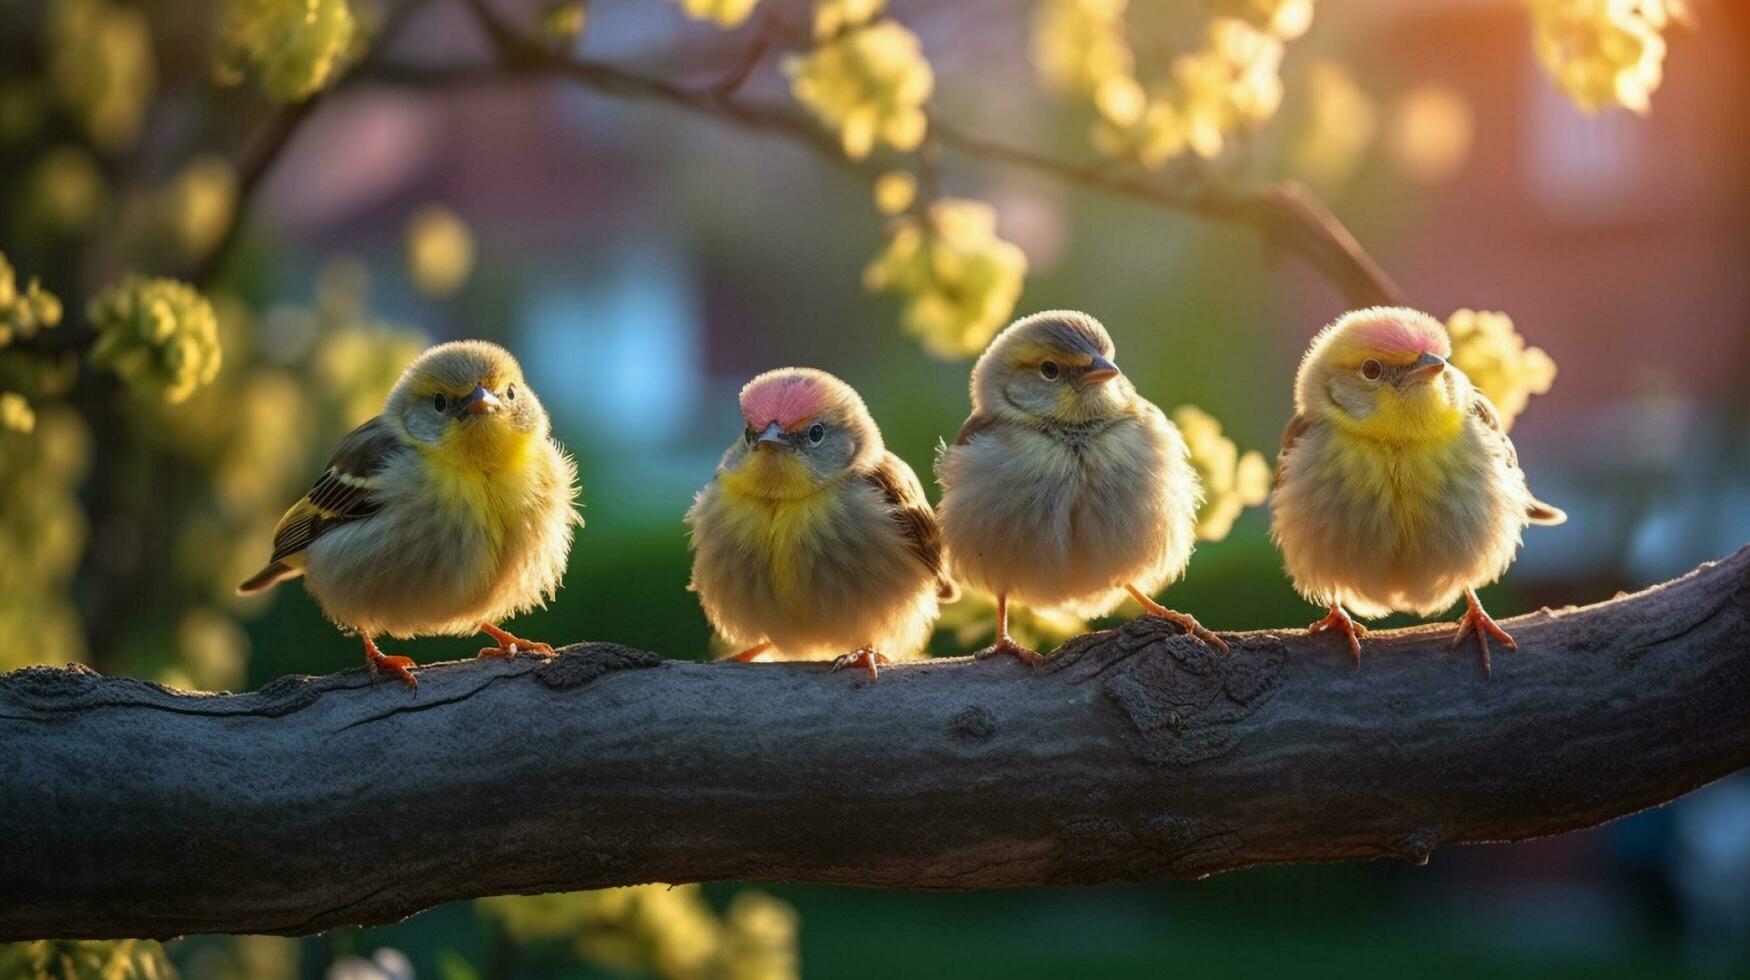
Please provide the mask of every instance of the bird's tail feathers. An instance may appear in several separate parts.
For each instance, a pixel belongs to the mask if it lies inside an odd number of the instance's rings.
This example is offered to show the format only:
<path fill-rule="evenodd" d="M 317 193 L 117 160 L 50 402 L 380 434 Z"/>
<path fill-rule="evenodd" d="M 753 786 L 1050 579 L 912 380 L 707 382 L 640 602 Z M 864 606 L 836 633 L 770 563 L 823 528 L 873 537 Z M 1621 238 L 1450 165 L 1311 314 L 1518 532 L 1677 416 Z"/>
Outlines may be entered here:
<path fill-rule="evenodd" d="M 1567 519 L 1567 515 L 1563 510 L 1533 498 L 1527 510 L 1527 519 L 1533 524 L 1553 526 L 1563 524 Z"/>
<path fill-rule="evenodd" d="M 303 575 L 303 569 L 289 564 L 283 561 L 276 561 L 271 563 L 237 587 L 236 593 L 241 596 L 252 595 L 270 588 L 282 581 Z"/>

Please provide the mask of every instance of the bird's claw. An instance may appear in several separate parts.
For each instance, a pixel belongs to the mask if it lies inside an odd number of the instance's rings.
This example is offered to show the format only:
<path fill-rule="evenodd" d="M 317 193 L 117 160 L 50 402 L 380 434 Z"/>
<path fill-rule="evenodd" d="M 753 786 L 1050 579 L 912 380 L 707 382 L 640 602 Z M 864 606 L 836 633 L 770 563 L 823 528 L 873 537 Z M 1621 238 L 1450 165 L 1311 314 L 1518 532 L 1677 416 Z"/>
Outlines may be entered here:
<path fill-rule="evenodd" d="M 1457 622 L 1457 627 L 1451 646 L 1455 649 L 1469 635 L 1475 635 L 1479 651 L 1484 677 L 1492 677 L 1492 662 L 1488 639 L 1492 637 L 1500 642 L 1507 650 L 1517 650 L 1516 641 L 1486 613 L 1473 593 L 1466 591 L 1467 609 Z"/>
<path fill-rule="evenodd" d="M 879 667 L 889 665 L 892 660 L 872 648 L 864 647 L 834 658 L 828 672 L 833 672 L 850 667 L 863 667 L 868 671 L 871 681 L 878 681 Z"/>
<path fill-rule="evenodd" d="M 528 653 L 544 658 L 551 658 L 557 655 L 555 649 L 549 644 L 520 638 L 508 632 L 488 624 L 482 624 L 481 631 L 487 633 L 498 642 L 498 646 L 484 647 L 479 650 L 477 658 L 497 658 L 512 659 L 520 653 Z"/>
<path fill-rule="evenodd" d="M 1368 629 L 1355 621 L 1348 613 L 1339 606 L 1332 606 L 1325 617 L 1310 624 L 1307 628 L 1308 634 L 1315 634 L 1328 630 L 1334 630 L 1343 634 L 1358 666 L 1361 658 L 1361 647 L 1359 638 L 1368 634 Z"/>
<path fill-rule="evenodd" d="M 719 658 L 719 662 L 753 663 L 763 654 L 771 648 L 772 644 L 766 641 L 734 654 Z"/>
<path fill-rule="evenodd" d="M 1213 632 L 1202 626 L 1193 616 L 1170 609 L 1154 601 L 1138 590 L 1132 588 L 1128 590 L 1143 608 L 1145 614 L 1166 620 L 1178 626 L 1183 632 L 1191 635 L 1220 653 L 1229 653 L 1229 645 Z"/>
<path fill-rule="evenodd" d="M 370 653 L 366 657 L 367 666 L 373 685 L 382 675 L 389 675 L 397 678 L 416 691 L 418 687 L 418 680 L 409 669 L 417 665 L 411 657 Z"/>
<path fill-rule="evenodd" d="M 1225 654 L 1230 650 L 1229 644 L 1212 631 L 1204 627 L 1191 615 L 1164 609 L 1164 613 L 1150 613 L 1173 623 L 1208 646 L 1220 653 Z"/>
<path fill-rule="evenodd" d="M 981 660 L 1004 654 L 1011 655 L 1025 664 L 1036 667 L 1046 659 L 1045 655 L 1020 645 L 1011 638 L 1005 635 L 1000 637 L 993 645 L 974 654 L 975 660 Z"/>

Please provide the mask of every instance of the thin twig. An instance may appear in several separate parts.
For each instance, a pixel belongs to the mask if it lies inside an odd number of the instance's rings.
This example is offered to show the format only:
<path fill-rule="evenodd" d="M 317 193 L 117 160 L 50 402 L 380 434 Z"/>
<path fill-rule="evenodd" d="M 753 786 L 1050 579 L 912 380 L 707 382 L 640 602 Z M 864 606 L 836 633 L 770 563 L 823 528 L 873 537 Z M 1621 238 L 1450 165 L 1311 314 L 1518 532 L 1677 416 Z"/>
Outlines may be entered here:
<path fill-rule="evenodd" d="M 931 131 L 936 139 L 968 156 L 1006 164 L 1116 195 L 1188 212 L 1215 220 L 1248 224 L 1301 255 L 1336 283 L 1354 305 L 1402 305 L 1404 294 L 1334 214 L 1304 186 L 1290 180 L 1247 190 L 1235 190 L 1216 185 L 1194 194 L 1175 190 L 1096 166 L 1072 164 L 974 135 L 940 119 L 932 119 Z"/>
<path fill-rule="evenodd" d="M 974 134 L 946 120 L 931 118 L 929 147 L 946 146 L 969 158 L 1033 172 L 1102 192 L 1220 221 L 1253 227 L 1269 240 L 1304 258 L 1340 289 L 1348 301 L 1356 306 L 1405 303 L 1404 293 L 1326 205 L 1302 185 L 1290 180 L 1243 189 L 1220 185 L 1178 190 L 1103 166 L 1071 163 Z M 655 101 L 756 132 L 778 136 L 808 148 L 834 164 L 871 177 L 879 168 L 870 162 L 847 159 L 837 141 L 809 118 L 787 109 L 749 103 L 734 97 L 773 45 L 772 31 L 763 29 L 726 76 L 707 85 L 690 85 L 629 71 L 609 63 L 575 57 L 533 41 L 495 13 L 486 0 L 464 0 L 494 54 L 491 63 L 436 65 L 395 63 L 369 58 L 349 75 L 347 82 L 438 88 L 521 78 L 563 78 L 615 99 Z M 270 128 L 242 169 L 238 216 L 220 248 L 210 256 L 197 281 L 209 279 L 227 252 L 253 190 L 283 152 L 297 126 L 315 106 L 312 99 Z"/>
<path fill-rule="evenodd" d="M 1404 304 L 1404 294 L 1339 219 L 1305 187 L 1290 180 L 1242 190 L 1218 184 L 1194 190 L 1176 190 L 1103 167 L 1070 163 L 975 135 L 941 118 L 932 118 L 927 153 L 940 144 L 971 158 L 1027 170 L 1104 192 L 1220 221 L 1251 226 L 1270 240 L 1303 257 L 1334 283 L 1354 306 Z M 838 143 L 810 120 L 783 109 L 753 106 L 730 97 L 765 52 L 770 36 L 764 31 L 729 76 L 716 84 L 695 88 L 629 71 L 604 63 L 570 57 L 529 41 L 493 13 L 485 0 L 466 0 L 494 50 L 498 71 L 524 76 L 567 78 L 613 98 L 658 100 L 693 113 L 800 142 L 832 162 L 871 176 L 878 170 L 872 163 L 847 159 Z M 490 65 L 417 66 L 380 64 L 365 80 L 426 87 L 471 83 L 497 77 Z"/>
<path fill-rule="evenodd" d="M 322 102 L 356 75 L 366 74 L 375 67 L 392 42 L 430 0 L 407 0 L 386 17 L 363 60 L 335 84 L 318 92 L 301 102 L 281 107 L 262 123 L 238 165 L 238 193 L 230 220 L 218 244 L 209 251 L 191 276 L 192 283 L 203 290 L 222 269 L 234 250 L 243 224 L 267 175 L 284 155 L 296 134 Z"/>

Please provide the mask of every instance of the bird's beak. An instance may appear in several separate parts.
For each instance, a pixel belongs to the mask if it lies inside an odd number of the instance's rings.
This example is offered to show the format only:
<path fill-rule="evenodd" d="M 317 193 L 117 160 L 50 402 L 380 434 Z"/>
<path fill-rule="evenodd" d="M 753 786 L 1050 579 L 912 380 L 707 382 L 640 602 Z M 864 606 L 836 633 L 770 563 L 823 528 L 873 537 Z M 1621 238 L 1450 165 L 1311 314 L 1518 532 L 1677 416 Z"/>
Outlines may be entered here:
<path fill-rule="evenodd" d="M 1406 385 L 1430 381 L 1436 378 L 1443 372 L 1447 365 L 1446 361 L 1440 357 L 1431 353 L 1422 353 L 1403 376 L 1403 383 Z"/>
<path fill-rule="evenodd" d="M 769 424 L 758 436 L 755 444 L 757 449 L 764 451 L 772 451 L 790 448 L 790 444 L 779 424 L 774 421 Z"/>
<path fill-rule="evenodd" d="M 1104 357 L 1095 355 L 1091 364 L 1081 375 L 1081 380 L 1084 385 L 1092 385 L 1102 383 L 1118 376 L 1120 372 L 1117 366 L 1110 360 Z"/>
<path fill-rule="evenodd" d="M 500 409 L 501 401 L 494 393 L 482 386 L 478 385 L 458 403 L 456 410 L 458 418 L 476 415 L 497 413 Z"/>

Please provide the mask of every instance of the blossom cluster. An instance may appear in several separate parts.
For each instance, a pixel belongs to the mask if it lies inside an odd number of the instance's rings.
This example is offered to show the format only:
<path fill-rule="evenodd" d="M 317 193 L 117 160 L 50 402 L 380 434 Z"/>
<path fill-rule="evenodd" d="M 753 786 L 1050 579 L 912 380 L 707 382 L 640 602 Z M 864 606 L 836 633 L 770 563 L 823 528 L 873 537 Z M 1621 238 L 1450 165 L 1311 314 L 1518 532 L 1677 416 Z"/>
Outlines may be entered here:
<path fill-rule="evenodd" d="M 1650 109 L 1650 96 L 1661 84 L 1666 45 L 1664 32 L 1672 20 L 1688 16 L 1682 0 L 1529 0 L 1537 57 L 1559 86 L 1579 106 L 1589 113 L 1616 104 L 1644 114 Z"/>
<path fill-rule="evenodd" d="M 928 353 L 949 358 L 970 356 L 980 351 L 1008 319 L 1020 294 L 1027 269 L 1027 259 L 1019 247 L 996 236 L 996 213 L 990 205 L 974 200 L 943 198 L 930 202 L 922 211 L 895 219 L 887 246 L 864 271 L 864 286 L 873 291 L 892 291 L 903 297 L 902 328 L 919 339 Z"/>
<path fill-rule="evenodd" d="M 1532 395 L 1547 393 L 1557 373 L 1555 361 L 1541 348 L 1528 346 L 1506 313 L 1459 309 L 1448 318 L 1446 325 L 1452 344 L 1452 361 L 1494 405 L 1504 429 L 1509 429 Z"/>

